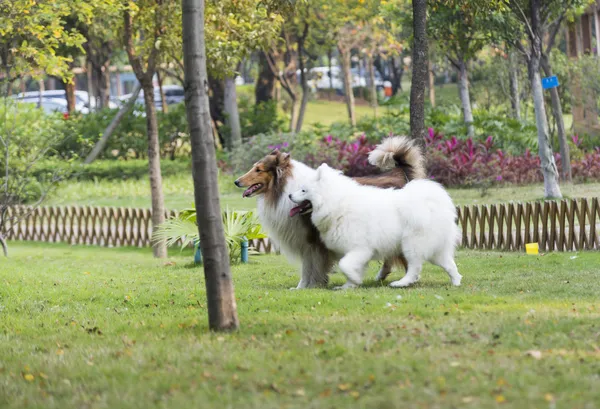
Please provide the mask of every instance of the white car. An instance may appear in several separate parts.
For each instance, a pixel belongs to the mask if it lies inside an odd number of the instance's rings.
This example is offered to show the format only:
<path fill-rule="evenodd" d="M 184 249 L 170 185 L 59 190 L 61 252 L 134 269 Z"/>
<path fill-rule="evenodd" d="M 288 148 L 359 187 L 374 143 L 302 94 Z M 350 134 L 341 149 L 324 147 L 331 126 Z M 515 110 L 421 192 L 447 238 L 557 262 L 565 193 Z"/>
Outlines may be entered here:
<path fill-rule="evenodd" d="M 96 103 L 95 99 L 89 100 L 89 95 L 87 91 L 77 90 L 74 91 L 75 97 L 75 111 L 83 113 L 89 113 L 90 108 L 96 108 Z M 66 102 L 66 92 L 63 90 L 47 90 L 42 92 L 42 97 L 63 100 Z M 39 98 L 41 92 L 37 91 L 31 91 L 17 94 L 12 97 L 17 100 L 35 98 Z M 109 100 L 109 108 L 115 108 L 118 106 L 113 102 Z"/>
<path fill-rule="evenodd" d="M 312 81 L 316 89 L 334 89 L 341 90 L 344 88 L 343 83 L 343 77 L 341 69 L 339 66 L 331 66 L 331 80 L 329 73 L 329 67 L 315 67 L 310 69 L 308 79 L 309 85 Z M 359 75 L 359 71 L 356 67 L 351 70 L 353 88 L 367 86 L 367 77 Z M 382 81 L 377 71 L 375 71 L 376 78 L 375 83 L 377 87 L 382 87 Z M 298 81 L 300 81 L 300 70 L 297 70 Z"/>
<path fill-rule="evenodd" d="M 38 97 L 25 97 L 18 100 L 19 103 L 35 105 L 37 108 L 41 108 L 45 113 L 49 114 L 57 112 L 64 114 L 68 114 L 68 108 L 66 100 L 64 100 L 57 98 L 52 98 L 42 97 L 42 100 Z M 84 108 L 86 111 L 81 113 L 87 113 L 87 109 L 88 108 Z"/>

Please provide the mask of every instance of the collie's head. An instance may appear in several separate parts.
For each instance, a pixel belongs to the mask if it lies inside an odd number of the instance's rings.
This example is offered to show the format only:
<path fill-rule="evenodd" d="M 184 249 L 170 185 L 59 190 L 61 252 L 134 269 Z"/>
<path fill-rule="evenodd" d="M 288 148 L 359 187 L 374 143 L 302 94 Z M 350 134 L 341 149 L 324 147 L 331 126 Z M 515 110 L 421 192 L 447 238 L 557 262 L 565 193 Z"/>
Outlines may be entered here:
<path fill-rule="evenodd" d="M 336 189 L 336 185 L 340 182 L 339 175 L 343 172 L 330 168 L 327 164 L 323 164 L 316 170 L 315 179 L 311 181 L 298 190 L 292 193 L 288 196 L 291 201 L 298 205 L 290 210 L 290 216 L 292 217 L 298 214 L 306 214 L 312 212 L 313 208 L 320 208 L 324 203 L 324 195 L 332 192 Z"/>
<path fill-rule="evenodd" d="M 292 166 L 289 153 L 283 153 L 276 149 L 253 165 L 253 166 L 247 173 L 240 177 L 234 182 L 237 187 L 246 188 L 243 193 L 243 197 L 249 197 L 264 194 L 269 198 L 276 200 L 280 195 L 285 185 L 286 178 L 291 174 Z"/>

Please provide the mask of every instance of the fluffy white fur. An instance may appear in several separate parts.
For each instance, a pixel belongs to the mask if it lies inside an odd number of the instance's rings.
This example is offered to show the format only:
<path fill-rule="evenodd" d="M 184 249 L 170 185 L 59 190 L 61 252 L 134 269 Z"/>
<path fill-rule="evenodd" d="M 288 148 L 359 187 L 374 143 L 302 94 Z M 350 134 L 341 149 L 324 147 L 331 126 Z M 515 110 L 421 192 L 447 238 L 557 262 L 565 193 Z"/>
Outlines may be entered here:
<path fill-rule="evenodd" d="M 391 283 L 391 287 L 406 287 L 419 280 L 423 262 L 428 261 L 443 268 L 448 274 L 453 285 L 460 285 L 462 276 L 458 272 L 454 259 L 455 244 L 458 236 L 458 228 L 456 224 L 456 209 L 449 195 L 440 184 L 427 180 L 413 180 L 400 190 L 382 189 L 361 185 L 325 164 L 318 167 L 315 180 L 289 195 L 291 201 L 298 203 L 310 199 L 313 207 L 311 218 L 321 235 L 321 239 L 330 250 L 343 255 L 338 265 L 349 281 L 341 288 L 350 288 L 362 284 L 366 265 L 371 259 L 384 259 L 403 254 L 408 263 L 407 273 L 402 279 Z"/>

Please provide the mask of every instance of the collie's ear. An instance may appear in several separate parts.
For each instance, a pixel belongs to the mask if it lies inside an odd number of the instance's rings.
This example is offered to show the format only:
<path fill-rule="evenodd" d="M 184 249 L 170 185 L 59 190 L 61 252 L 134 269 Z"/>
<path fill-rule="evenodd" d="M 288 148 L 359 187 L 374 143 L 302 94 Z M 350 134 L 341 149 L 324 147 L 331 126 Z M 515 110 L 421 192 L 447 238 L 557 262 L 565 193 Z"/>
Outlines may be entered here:
<path fill-rule="evenodd" d="M 291 157 L 289 153 L 281 153 L 279 157 L 279 163 L 282 165 L 286 165 L 290 163 Z"/>
<path fill-rule="evenodd" d="M 268 155 L 278 156 L 280 152 L 279 153 L 279 149 L 275 149 Z"/>

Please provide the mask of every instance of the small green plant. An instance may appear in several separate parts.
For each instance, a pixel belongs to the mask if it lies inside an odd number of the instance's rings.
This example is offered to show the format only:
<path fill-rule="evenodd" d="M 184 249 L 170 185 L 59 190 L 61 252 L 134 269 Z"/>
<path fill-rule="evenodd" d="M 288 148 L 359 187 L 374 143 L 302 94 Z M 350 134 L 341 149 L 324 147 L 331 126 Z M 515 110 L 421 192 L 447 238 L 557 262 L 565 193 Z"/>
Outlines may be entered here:
<path fill-rule="evenodd" d="M 262 227 L 253 211 L 230 211 L 228 207 L 222 214 L 225 237 L 231 263 L 237 263 L 240 259 L 242 242 L 268 237 L 262 232 Z M 168 220 L 159 226 L 153 237 L 153 242 L 165 242 L 170 247 L 179 244 L 182 249 L 192 245 L 199 240 L 199 236 L 195 208 L 189 208 L 184 210 L 176 217 Z M 251 254 L 258 254 L 254 249 L 250 248 Z"/>

